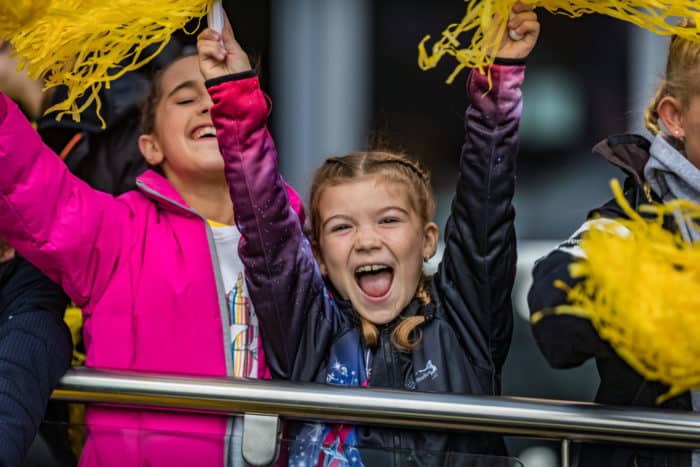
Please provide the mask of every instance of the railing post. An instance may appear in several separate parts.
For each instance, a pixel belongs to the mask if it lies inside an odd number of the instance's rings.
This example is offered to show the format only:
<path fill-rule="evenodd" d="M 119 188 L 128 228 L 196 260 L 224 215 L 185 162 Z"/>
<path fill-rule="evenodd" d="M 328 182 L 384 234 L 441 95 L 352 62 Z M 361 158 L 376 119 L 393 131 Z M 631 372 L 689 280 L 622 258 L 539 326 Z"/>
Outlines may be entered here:
<path fill-rule="evenodd" d="M 565 438 L 561 442 L 561 467 L 570 467 L 570 440 Z"/>
<path fill-rule="evenodd" d="M 265 415 L 245 413 L 244 418 L 242 441 L 242 456 L 247 464 L 256 467 L 268 466 L 275 463 L 279 454 L 280 442 L 280 420 L 278 416 L 272 415 Z"/>

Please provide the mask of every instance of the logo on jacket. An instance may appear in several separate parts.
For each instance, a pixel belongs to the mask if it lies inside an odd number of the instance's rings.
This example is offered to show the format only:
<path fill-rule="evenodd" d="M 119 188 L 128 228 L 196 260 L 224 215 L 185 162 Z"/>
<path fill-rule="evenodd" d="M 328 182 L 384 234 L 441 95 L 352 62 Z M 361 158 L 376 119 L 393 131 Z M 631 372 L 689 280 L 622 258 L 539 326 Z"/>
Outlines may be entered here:
<path fill-rule="evenodd" d="M 419 383 L 429 378 L 433 380 L 438 377 L 438 371 L 437 367 L 433 364 L 431 360 L 429 360 L 425 368 L 416 372 L 416 382 Z"/>

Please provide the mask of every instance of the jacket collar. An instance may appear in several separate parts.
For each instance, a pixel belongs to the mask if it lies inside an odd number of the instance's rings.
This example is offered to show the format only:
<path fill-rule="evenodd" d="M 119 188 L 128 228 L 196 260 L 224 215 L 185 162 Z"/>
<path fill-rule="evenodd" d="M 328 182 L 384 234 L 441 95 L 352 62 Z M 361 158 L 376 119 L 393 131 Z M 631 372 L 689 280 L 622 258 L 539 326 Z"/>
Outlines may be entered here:
<path fill-rule="evenodd" d="M 136 185 L 143 194 L 162 206 L 178 212 L 196 216 L 201 218 L 202 216 L 189 206 L 176 190 L 173 187 L 167 179 L 153 170 L 147 170 L 136 179 Z"/>
<path fill-rule="evenodd" d="M 649 151 L 651 143 L 643 136 L 634 134 L 622 134 L 611 136 L 597 144 L 593 149 L 593 153 L 602 156 L 611 164 L 621 169 L 635 180 L 640 187 L 644 184 L 644 168 L 649 158 Z"/>

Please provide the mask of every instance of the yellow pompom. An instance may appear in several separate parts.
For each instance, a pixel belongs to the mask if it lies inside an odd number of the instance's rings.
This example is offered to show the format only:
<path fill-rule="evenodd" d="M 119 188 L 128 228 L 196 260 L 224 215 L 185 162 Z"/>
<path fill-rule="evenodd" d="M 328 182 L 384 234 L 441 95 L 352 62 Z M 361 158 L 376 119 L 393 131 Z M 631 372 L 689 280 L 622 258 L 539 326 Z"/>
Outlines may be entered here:
<path fill-rule="evenodd" d="M 42 16 L 50 4 L 51 0 L 5 0 L 0 7 L 0 38 L 8 39 L 14 32 L 31 26 L 32 21 Z"/>
<path fill-rule="evenodd" d="M 495 57 L 493 53 L 498 47 L 505 33 L 507 22 L 515 0 L 468 0 L 467 13 L 460 23 L 451 24 L 443 31 L 442 36 L 432 47 L 432 53 L 427 52 L 426 45 L 431 36 L 426 36 L 418 45 L 418 65 L 423 70 L 434 68 L 444 55 L 454 56 L 459 63 L 456 69 L 447 79 L 447 83 L 451 83 L 463 68 L 477 68 L 483 75 L 485 67 L 493 63 Z M 527 3 L 535 7 L 541 7 L 552 13 L 566 15 L 573 18 L 586 14 L 596 13 L 616 18 L 663 35 L 677 34 L 688 39 L 700 41 L 700 30 L 696 28 L 680 27 L 667 22 L 668 17 L 679 16 L 694 18 L 696 24 L 700 25 L 700 8 L 694 0 L 528 0 Z M 470 31 L 474 33 L 468 47 L 463 47 L 459 39 L 462 34 Z"/>
<path fill-rule="evenodd" d="M 79 122 L 81 112 L 97 100 L 98 116 L 100 107 L 97 93 L 126 72 L 139 68 L 155 57 L 168 42 L 173 32 L 184 27 L 188 21 L 206 15 L 211 0 L 35 0 L 6 0 L 0 6 L 0 40 L 10 40 L 19 59 L 20 69 L 25 67 L 32 78 L 44 77 L 46 89 L 65 84 L 68 90 L 68 99 L 47 111 L 57 111 L 60 120 L 66 113 Z M 158 45 L 151 51 L 145 52 L 148 46 Z M 76 104 L 82 98 L 81 105 Z"/>
<path fill-rule="evenodd" d="M 571 314 L 590 319 L 602 339 L 606 340 L 627 363 L 648 380 L 660 381 L 670 386 L 670 391 L 659 398 L 659 403 L 690 389 L 700 388 L 700 255 L 700 242 L 685 241 L 680 233 L 673 233 L 663 227 L 664 219 L 679 221 L 700 230 L 700 205 L 684 200 L 678 200 L 661 205 L 644 206 L 640 209 L 644 217 L 632 209 L 625 199 L 618 183 L 614 180 L 613 189 L 617 201 L 630 218 L 596 223 L 582 237 L 580 245 L 586 257 L 570 266 L 571 277 L 585 279 L 568 292 L 570 305 L 559 307 L 554 313 Z M 543 316 L 533 316 L 533 323 Z"/>

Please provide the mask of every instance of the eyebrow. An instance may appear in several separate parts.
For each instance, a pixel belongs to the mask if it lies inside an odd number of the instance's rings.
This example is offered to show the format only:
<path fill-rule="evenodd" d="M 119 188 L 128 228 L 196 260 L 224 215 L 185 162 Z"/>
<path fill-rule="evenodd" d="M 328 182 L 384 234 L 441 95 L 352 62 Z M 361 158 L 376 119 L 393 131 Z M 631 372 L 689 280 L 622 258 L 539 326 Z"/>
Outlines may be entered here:
<path fill-rule="evenodd" d="M 178 84 L 174 89 L 170 91 L 166 97 L 168 98 L 170 97 L 182 89 L 187 88 L 191 88 L 196 89 L 197 85 L 197 83 L 193 80 L 188 80 Z"/>
<path fill-rule="evenodd" d="M 344 214 L 334 214 L 321 222 L 321 229 L 325 228 L 328 223 L 333 220 L 339 219 L 352 222 L 354 217 Z M 381 215 L 385 214 L 389 211 L 395 210 L 400 212 L 410 217 L 410 213 L 406 209 L 396 206 L 388 206 L 375 212 L 375 215 Z"/>
<path fill-rule="evenodd" d="M 334 220 L 342 220 L 348 222 L 352 222 L 352 217 L 344 214 L 335 214 L 324 220 L 321 224 L 321 229 L 325 228 L 327 224 Z"/>

